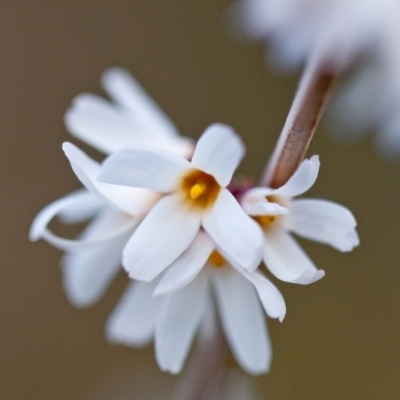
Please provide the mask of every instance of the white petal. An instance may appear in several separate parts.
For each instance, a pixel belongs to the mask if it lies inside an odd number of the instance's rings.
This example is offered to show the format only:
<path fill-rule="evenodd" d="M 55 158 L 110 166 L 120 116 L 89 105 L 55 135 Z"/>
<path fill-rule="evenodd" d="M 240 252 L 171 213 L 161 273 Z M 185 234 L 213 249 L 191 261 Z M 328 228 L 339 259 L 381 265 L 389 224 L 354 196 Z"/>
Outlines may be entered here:
<path fill-rule="evenodd" d="M 205 312 L 207 303 L 207 298 L 209 293 L 208 289 L 207 274 L 200 274 L 197 278 L 188 285 L 177 291 L 161 297 L 163 301 L 156 324 L 155 335 L 155 339 L 156 359 L 161 369 L 175 374 L 180 372 L 187 355 L 195 334 L 199 326 Z"/>
<path fill-rule="evenodd" d="M 156 321 L 161 302 L 159 298 L 153 298 L 152 293 L 159 280 L 148 283 L 140 282 L 131 282 L 107 321 L 106 326 L 106 335 L 109 342 L 138 347 L 147 345 L 153 338 Z"/>
<path fill-rule="evenodd" d="M 282 295 L 275 285 L 270 281 L 259 271 L 255 271 L 250 273 L 242 269 L 231 262 L 232 266 L 243 276 L 253 284 L 258 294 L 260 300 L 267 314 L 271 318 L 278 318 L 281 323 L 285 316 L 286 312 L 286 308 L 285 301 Z"/>
<path fill-rule="evenodd" d="M 99 178 L 100 181 L 118 185 L 138 187 L 154 190 L 158 192 L 167 193 L 176 189 L 179 184 L 179 180 L 186 170 L 190 169 L 190 163 L 184 158 L 169 152 L 153 148 L 146 149 L 126 149 L 110 156 L 104 161 Z"/>
<path fill-rule="evenodd" d="M 285 196 L 289 197 L 293 197 L 301 194 L 305 192 L 312 187 L 315 182 L 317 178 L 320 164 L 318 156 L 312 156 L 311 158 L 303 161 L 295 172 L 285 185 L 275 191 L 273 194 Z"/>
<path fill-rule="evenodd" d="M 123 264 L 128 273 L 131 278 L 146 281 L 150 281 L 169 265 L 187 249 L 194 239 L 199 231 L 200 227 L 200 216 L 192 212 L 182 205 L 180 201 L 179 195 L 167 195 L 160 200 L 152 209 L 139 226 L 125 248 L 123 255 Z"/>
<path fill-rule="evenodd" d="M 54 217 L 61 213 L 65 210 L 69 210 L 73 209 L 80 214 L 81 208 L 86 211 L 86 201 L 88 196 L 94 196 L 90 193 L 85 190 L 78 190 L 67 195 L 51 203 L 41 210 L 35 218 L 31 226 L 29 234 L 29 239 L 32 241 L 36 241 L 43 237 L 43 232 L 47 231 L 47 226 Z"/>
<path fill-rule="evenodd" d="M 325 274 L 325 272 L 316 268 L 312 261 L 292 237 L 291 235 L 279 229 L 268 232 L 265 236 L 264 247 L 264 261 L 269 270 L 280 280 L 293 283 L 304 284 L 310 284 L 322 278 Z"/>
<path fill-rule="evenodd" d="M 100 172 L 100 165 L 89 157 L 82 151 L 71 143 L 65 142 L 63 145 L 63 149 L 70 162 L 73 169 L 78 178 L 87 189 L 101 199 L 111 206 L 117 208 L 130 215 L 142 215 L 147 212 L 149 208 L 157 200 L 158 195 L 152 192 L 143 189 L 122 187 L 99 182 L 97 178 Z"/>
<path fill-rule="evenodd" d="M 237 361 L 246 372 L 257 375 L 268 371 L 271 363 L 272 352 L 267 330 L 265 320 L 261 306 L 254 288 L 250 282 L 249 282 L 232 269 L 228 268 L 223 268 L 219 269 L 214 269 L 213 283 L 216 290 L 217 303 L 222 324 L 225 334 L 231 349 Z"/>
<path fill-rule="evenodd" d="M 233 196 L 227 189 L 221 188 L 219 195 L 215 203 L 208 213 L 204 217 L 203 222 L 203 226 L 205 230 L 220 248 L 241 266 L 250 271 L 256 269 L 260 262 L 262 257 L 262 246 L 263 240 L 262 231 L 259 225 L 247 215 Z"/>
<path fill-rule="evenodd" d="M 78 253 L 67 253 L 62 260 L 64 288 L 68 297 L 72 304 L 79 307 L 86 307 L 91 305 L 101 297 L 120 268 L 123 248 L 134 230 L 132 229 L 127 231 L 116 239 L 108 241 L 100 246 L 92 247 Z M 91 222 L 80 237 L 81 240 L 94 241 L 111 232 L 116 231 L 122 228 L 126 225 L 127 219 L 123 214 L 118 213 L 112 209 L 108 209 Z"/>
<path fill-rule="evenodd" d="M 249 213 L 252 207 L 259 202 L 264 201 L 265 201 L 266 197 L 272 194 L 275 190 L 271 188 L 265 187 L 253 187 L 245 192 L 242 196 L 240 200 L 240 202 L 246 213 Z"/>
<path fill-rule="evenodd" d="M 168 267 L 159 284 L 155 290 L 154 295 L 166 294 L 181 288 L 186 285 L 194 279 L 203 267 L 215 247 L 214 243 L 205 232 L 200 231 L 190 246 Z"/>
<path fill-rule="evenodd" d="M 235 133 L 233 129 L 229 126 L 218 123 L 209 126 L 200 138 L 197 144 L 192 160 L 192 164 L 199 169 L 214 176 L 221 186 L 227 186 L 231 180 L 233 174 L 239 164 L 245 153 L 245 147 L 239 136 Z"/>
<path fill-rule="evenodd" d="M 283 207 L 276 203 L 272 203 L 265 200 L 265 201 L 260 202 L 253 205 L 249 211 L 249 215 L 253 216 L 268 215 L 283 215 L 288 213 L 289 211 L 287 208 Z"/>
<path fill-rule="evenodd" d="M 134 116 L 144 124 L 150 130 L 160 136 L 175 137 L 178 133 L 177 129 L 169 118 L 151 98 L 143 88 L 131 74 L 127 70 L 120 68 L 110 68 L 103 73 L 102 80 L 102 85 L 107 92 L 116 102 L 130 110 Z"/>
<path fill-rule="evenodd" d="M 64 119 L 68 131 L 74 136 L 97 149 L 107 154 L 115 152 L 127 147 L 147 145 L 155 141 L 155 137 L 147 132 L 146 128 L 128 114 L 118 109 L 110 103 L 98 96 L 90 94 L 81 94 L 74 99 L 72 106 L 65 114 Z"/>
<path fill-rule="evenodd" d="M 58 213 L 58 217 L 62 223 L 67 224 L 73 224 L 80 223 L 86 221 L 95 215 L 104 204 L 101 200 L 90 192 L 85 189 L 78 191 L 82 193 L 81 201 L 79 203 L 68 206 L 63 209 Z"/>
<path fill-rule="evenodd" d="M 293 200 L 291 203 L 290 213 L 285 222 L 286 228 L 301 236 L 318 242 L 327 244 L 343 252 L 350 251 L 359 244 L 359 240 L 358 235 L 355 229 L 356 225 L 356 220 L 350 211 L 343 206 L 336 203 L 324 200 L 312 199 Z"/>

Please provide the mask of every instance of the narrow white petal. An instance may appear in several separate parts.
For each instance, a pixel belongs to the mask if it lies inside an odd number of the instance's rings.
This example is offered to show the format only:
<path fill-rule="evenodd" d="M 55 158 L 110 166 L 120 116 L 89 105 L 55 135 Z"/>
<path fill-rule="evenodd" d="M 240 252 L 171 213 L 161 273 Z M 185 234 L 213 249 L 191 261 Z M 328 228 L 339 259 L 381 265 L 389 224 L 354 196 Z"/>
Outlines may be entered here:
<path fill-rule="evenodd" d="M 327 244 L 343 252 L 350 251 L 359 244 L 359 239 L 356 230 L 356 220 L 350 211 L 343 206 L 336 203 L 324 200 L 312 199 L 303 199 L 299 200 L 292 200 L 290 208 L 290 213 L 285 222 L 286 228 L 301 236 L 318 242 Z"/>
<path fill-rule="evenodd" d="M 145 346 L 153 339 L 155 326 L 158 313 L 160 307 L 161 299 L 152 297 L 152 293 L 158 281 L 158 280 L 149 283 L 139 282 L 131 282 L 110 316 L 106 324 L 106 337 L 110 342 L 137 347 Z"/>
<path fill-rule="evenodd" d="M 131 229 L 115 239 L 105 242 L 100 246 L 91 247 L 83 251 L 76 253 L 67 253 L 62 260 L 64 289 L 71 303 L 78 307 L 86 307 L 91 305 L 101 297 L 118 271 L 119 271 L 121 266 L 122 250 L 134 230 Z M 125 226 L 127 218 L 122 214 L 118 213 L 111 209 L 107 209 L 91 222 L 80 237 L 81 240 L 90 241 L 95 241 L 110 232 L 119 230 Z"/>
<path fill-rule="evenodd" d="M 158 192 L 167 193 L 176 189 L 179 184 L 179 180 L 186 170 L 190 169 L 190 163 L 184 158 L 169 152 L 153 148 L 146 149 L 126 149 L 110 156 L 104 161 L 99 178 L 100 182 L 105 182 L 116 185 L 130 186 L 150 189 Z"/>
<path fill-rule="evenodd" d="M 289 197 L 293 197 L 301 194 L 305 192 L 311 188 L 315 182 L 317 178 L 320 164 L 318 156 L 312 156 L 311 158 L 303 161 L 295 172 L 285 185 L 275 191 L 273 194 L 285 196 Z"/>
<path fill-rule="evenodd" d="M 74 99 L 72 106 L 65 114 L 64 119 L 67 130 L 74 136 L 97 149 L 107 154 L 115 152 L 127 147 L 149 145 L 157 138 L 153 135 L 149 134 L 144 126 L 128 114 L 123 112 L 107 101 L 98 96 L 90 94 L 81 94 Z"/>
<path fill-rule="evenodd" d="M 229 262 L 236 271 L 253 284 L 258 294 L 260 300 L 267 314 L 271 318 L 278 318 L 281 323 L 286 315 L 286 306 L 284 298 L 276 286 L 262 274 L 259 270 L 252 272 L 248 272 L 239 267 L 235 262 L 226 257 Z"/>
<path fill-rule="evenodd" d="M 43 237 L 43 233 L 47 230 L 48 225 L 53 218 L 61 213 L 65 210 L 69 210 L 73 209 L 79 214 L 81 210 L 81 206 L 86 211 L 86 201 L 88 196 L 94 196 L 85 190 L 78 190 L 67 195 L 49 204 L 38 213 L 32 223 L 29 234 L 29 239 L 32 241 L 36 241 Z"/>
<path fill-rule="evenodd" d="M 185 287 L 175 292 L 160 297 L 163 301 L 156 324 L 155 333 L 155 339 L 156 359 L 161 369 L 175 374 L 180 372 L 185 361 L 195 334 L 198 329 L 206 309 L 209 292 L 208 283 L 206 274 L 199 274 L 197 278 Z"/>
<path fill-rule="evenodd" d="M 152 209 L 139 226 L 125 248 L 123 255 L 123 264 L 128 273 L 131 278 L 146 281 L 150 281 L 169 265 L 187 249 L 194 239 L 199 231 L 200 227 L 200 216 L 183 206 L 180 201 L 179 195 L 167 195 L 160 200 Z"/>
<path fill-rule="evenodd" d="M 271 346 L 262 309 L 255 290 L 252 284 L 234 270 L 229 268 L 224 268 L 220 269 L 214 269 L 213 283 L 216 290 L 217 303 L 222 324 L 225 334 L 231 349 L 237 361 L 246 372 L 256 375 L 265 373 L 269 370 L 272 356 Z"/>
<path fill-rule="evenodd" d="M 204 217 L 203 222 L 203 226 L 205 230 L 220 248 L 241 266 L 250 271 L 256 269 L 260 262 L 262 257 L 262 249 L 263 237 L 261 228 L 256 222 L 247 215 L 233 196 L 227 189 L 222 188 L 215 203 L 208 213 Z"/>
<path fill-rule="evenodd" d="M 68 206 L 61 210 L 58 214 L 58 218 L 65 224 L 73 224 L 80 223 L 86 221 L 91 218 L 94 214 L 98 212 L 100 208 L 104 206 L 103 201 L 93 194 L 85 189 L 78 190 L 81 194 L 81 199 L 78 203 Z"/>
<path fill-rule="evenodd" d="M 172 122 L 156 103 L 152 99 L 138 82 L 127 70 L 120 68 L 110 68 L 103 73 L 102 80 L 102 85 L 107 92 L 116 102 L 130 110 L 134 117 L 141 121 L 150 131 L 154 132 L 160 136 L 173 137 L 178 134 L 178 130 Z"/>
<path fill-rule="evenodd" d="M 245 153 L 245 147 L 239 136 L 235 133 L 233 129 L 229 126 L 218 123 L 209 126 L 200 138 L 197 144 L 192 160 L 192 164 L 199 169 L 214 176 L 221 186 L 227 186 L 231 180 L 234 172 L 238 166 Z"/>
<path fill-rule="evenodd" d="M 275 190 L 271 188 L 263 187 L 255 187 L 246 191 L 241 198 L 240 201 L 241 204 L 246 213 L 250 213 L 251 208 L 256 204 L 262 201 L 265 201 L 267 196 L 271 195 Z"/>
<path fill-rule="evenodd" d="M 322 270 L 318 270 L 310 259 L 289 233 L 287 233 L 279 229 L 268 232 L 265 236 L 264 247 L 264 261 L 268 269 L 280 280 L 293 283 L 304 284 L 310 284 L 322 278 L 326 273 Z"/>
<path fill-rule="evenodd" d="M 101 199 L 109 205 L 118 209 L 130 215 L 141 215 L 145 213 L 157 199 L 158 195 L 150 191 L 142 189 L 122 187 L 100 182 L 97 179 L 100 172 L 100 165 L 71 143 L 65 142 L 63 145 L 63 149 L 77 177 L 88 190 Z"/>
<path fill-rule="evenodd" d="M 253 205 L 249 211 L 249 215 L 253 216 L 268 215 L 283 215 L 288 213 L 289 211 L 287 208 L 283 207 L 276 203 L 272 203 L 265 200 L 260 202 Z"/>
<path fill-rule="evenodd" d="M 159 284 L 155 290 L 154 295 L 159 295 L 171 292 L 181 288 L 186 285 L 194 279 L 203 267 L 215 247 L 214 243 L 205 232 L 200 231 L 190 246 L 168 267 Z"/>

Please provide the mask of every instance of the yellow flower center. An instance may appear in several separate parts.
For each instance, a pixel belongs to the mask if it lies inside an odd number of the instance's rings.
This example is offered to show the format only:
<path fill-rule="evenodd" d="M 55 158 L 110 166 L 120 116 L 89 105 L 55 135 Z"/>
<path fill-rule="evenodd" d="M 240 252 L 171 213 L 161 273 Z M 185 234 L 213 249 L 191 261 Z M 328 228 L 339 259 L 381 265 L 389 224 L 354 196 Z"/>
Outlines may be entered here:
<path fill-rule="evenodd" d="M 268 227 L 276 220 L 277 216 L 271 215 L 260 215 L 258 216 L 253 216 L 253 219 L 260 224 L 263 228 Z"/>
<path fill-rule="evenodd" d="M 214 204 L 220 190 L 220 186 L 219 185 L 213 176 L 199 170 L 191 170 L 182 180 L 181 188 L 185 195 L 185 197 L 191 206 L 202 208 L 207 208 Z"/>
<path fill-rule="evenodd" d="M 217 268 L 221 268 L 226 264 L 226 260 L 222 257 L 218 251 L 214 250 L 209 257 L 209 261 L 213 266 Z"/>

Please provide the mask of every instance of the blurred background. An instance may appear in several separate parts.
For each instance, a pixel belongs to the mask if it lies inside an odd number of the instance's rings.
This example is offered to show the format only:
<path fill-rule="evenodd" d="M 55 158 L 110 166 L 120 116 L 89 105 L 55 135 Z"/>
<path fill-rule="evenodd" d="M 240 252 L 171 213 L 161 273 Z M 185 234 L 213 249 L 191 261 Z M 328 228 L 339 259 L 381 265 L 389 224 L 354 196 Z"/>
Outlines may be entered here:
<path fill-rule="evenodd" d="M 168 399 L 177 378 L 158 370 L 152 348 L 136 349 L 108 345 L 103 334 L 104 323 L 128 280 L 122 272 L 103 299 L 90 309 L 78 310 L 69 304 L 63 292 L 58 264 L 61 253 L 43 241 L 33 244 L 28 241 L 29 226 L 36 213 L 50 202 L 80 186 L 61 150 L 62 141 L 71 140 L 100 160 L 99 155 L 69 136 L 63 125 L 63 115 L 74 96 L 82 92 L 102 93 L 99 82 L 102 71 L 111 66 L 123 66 L 129 69 L 178 126 L 182 134 L 197 138 L 210 123 L 218 121 L 231 125 L 241 134 L 247 146 L 247 155 L 240 168 L 241 173 L 258 178 L 273 148 L 290 106 L 296 86 L 296 77 L 279 76 L 267 70 L 261 45 L 241 46 L 229 39 L 223 24 L 223 14 L 231 2 L 227 0 L 204 0 L 200 2 L 179 0 L 142 2 L 121 0 L 31 2 L 6 0 L 2 2 L 0 15 L 1 91 L 0 140 L 1 191 L 0 340 L 0 371 L 1 397 L 5 399 L 51 399 L 68 400 L 101 399 Z M 308 154 L 319 154 L 322 162 L 319 178 L 307 197 L 322 197 L 344 204 L 353 211 L 359 223 L 361 246 L 351 253 L 341 254 L 328 247 L 305 241 L 300 241 L 318 267 L 326 271 L 326 278 L 308 287 L 275 282 L 285 297 L 288 309 L 284 323 L 268 320 L 274 351 L 271 373 L 255 379 L 261 399 L 276 400 L 329 399 L 400 399 L 400 312 L 399 181 L 400 167 L 377 158 L 368 140 L 356 146 L 343 146 L 332 142 L 319 127 Z"/>

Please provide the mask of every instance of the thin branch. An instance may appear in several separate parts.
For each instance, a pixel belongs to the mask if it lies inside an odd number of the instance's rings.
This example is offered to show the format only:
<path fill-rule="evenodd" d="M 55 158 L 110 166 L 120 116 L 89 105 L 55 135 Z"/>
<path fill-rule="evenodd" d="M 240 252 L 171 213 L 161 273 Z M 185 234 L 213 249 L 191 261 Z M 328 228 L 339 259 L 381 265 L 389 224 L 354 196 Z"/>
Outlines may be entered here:
<path fill-rule="evenodd" d="M 286 121 L 281 133 L 273 154 L 266 168 L 262 181 L 262 185 L 277 188 L 285 184 L 295 171 L 303 159 L 309 146 L 315 130 L 319 122 L 339 71 L 339 67 L 337 63 L 322 62 L 316 60 L 312 60 L 307 64 L 303 73 L 293 102 Z"/>

